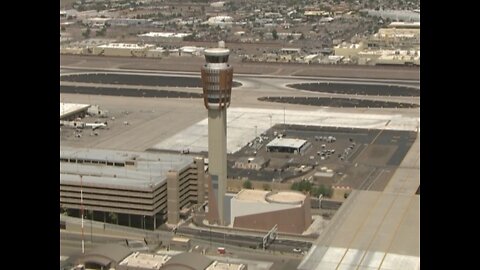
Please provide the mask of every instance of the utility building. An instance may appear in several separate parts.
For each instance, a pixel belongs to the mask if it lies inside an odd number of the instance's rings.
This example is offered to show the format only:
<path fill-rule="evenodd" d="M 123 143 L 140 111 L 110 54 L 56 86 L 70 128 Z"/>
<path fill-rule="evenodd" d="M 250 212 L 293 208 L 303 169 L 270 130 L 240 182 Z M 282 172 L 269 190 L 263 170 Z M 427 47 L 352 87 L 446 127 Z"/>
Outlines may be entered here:
<path fill-rule="evenodd" d="M 273 152 L 294 153 L 302 153 L 307 149 L 310 144 L 305 140 L 299 139 L 276 138 L 267 144 L 267 152 Z"/>

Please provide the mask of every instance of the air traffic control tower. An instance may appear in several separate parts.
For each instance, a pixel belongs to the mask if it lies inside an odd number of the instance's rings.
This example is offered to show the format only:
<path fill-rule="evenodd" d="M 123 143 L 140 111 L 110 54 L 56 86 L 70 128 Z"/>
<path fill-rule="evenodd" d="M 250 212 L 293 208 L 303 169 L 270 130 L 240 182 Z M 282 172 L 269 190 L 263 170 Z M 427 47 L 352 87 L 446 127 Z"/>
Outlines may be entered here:
<path fill-rule="evenodd" d="M 219 41 L 219 47 L 215 48 L 205 49 L 204 53 L 206 62 L 201 69 L 201 76 L 203 84 L 203 90 L 204 104 L 208 111 L 208 145 L 209 173 L 211 180 L 211 188 L 209 188 L 209 213 L 214 221 L 220 225 L 226 225 L 227 220 L 226 216 L 229 209 L 225 206 L 225 197 L 227 181 L 227 160 L 226 137 L 227 133 L 226 122 L 226 109 L 230 106 L 232 84 L 233 70 L 232 66 L 228 64 L 228 60 L 230 51 L 224 47 L 224 43 Z"/>

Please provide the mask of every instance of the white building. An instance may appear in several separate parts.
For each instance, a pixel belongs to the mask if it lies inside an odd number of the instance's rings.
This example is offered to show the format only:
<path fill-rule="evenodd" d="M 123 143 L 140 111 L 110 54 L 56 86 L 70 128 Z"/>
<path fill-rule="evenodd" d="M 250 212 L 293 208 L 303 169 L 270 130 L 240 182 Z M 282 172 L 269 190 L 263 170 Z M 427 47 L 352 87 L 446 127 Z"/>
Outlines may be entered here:
<path fill-rule="evenodd" d="M 148 50 L 155 48 L 155 45 L 149 44 L 142 44 L 144 45 L 139 44 L 117 43 L 110 43 L 108 44 L 100 45 L 93 48 L 93 55 L 118 56 L 129 56 L 142 57 L 146 57 Z"/>
<path fill-rule="evenodd" d="M 210 17 L 207 22 L 204 22 L 207 24 L 211 26 L 231 26 L 233 23 L 233 18 L 229 16 L 213 16 L 215 17 Z"/>

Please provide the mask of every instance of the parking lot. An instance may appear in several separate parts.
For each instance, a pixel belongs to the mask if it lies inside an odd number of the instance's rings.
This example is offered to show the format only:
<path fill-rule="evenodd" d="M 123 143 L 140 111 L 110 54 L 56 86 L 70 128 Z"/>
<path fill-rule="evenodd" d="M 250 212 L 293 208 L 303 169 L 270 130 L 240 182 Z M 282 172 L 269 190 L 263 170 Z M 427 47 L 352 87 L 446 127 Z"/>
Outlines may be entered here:
<path fill-rule="evenodd" d="M 306 179 L 316 184 L 332 184 L 338 186 L 348 186 L 355 189 L 375 190 L 382 191 L 403 159 L 416 138 L 416 132 L 372 129 L 362 129 L 291 125 L 280 125 L 274 126 L 235 153 L 229 156 L 229 178 L 268 181 L 292 182 Z M 271 152 L 266 152 L 266 145 L 278 134 L 287 138 L 301 139 L 305 140 L 310 144 L 302 154 Z M 261 157 L 270 161 L 264 169 L 258 170 L 232 168 L 234 163 L 241 157 Z M 333 177 L 327 181 L 313 178 L 315 172 L 327 170 L 333 172 Z"/>

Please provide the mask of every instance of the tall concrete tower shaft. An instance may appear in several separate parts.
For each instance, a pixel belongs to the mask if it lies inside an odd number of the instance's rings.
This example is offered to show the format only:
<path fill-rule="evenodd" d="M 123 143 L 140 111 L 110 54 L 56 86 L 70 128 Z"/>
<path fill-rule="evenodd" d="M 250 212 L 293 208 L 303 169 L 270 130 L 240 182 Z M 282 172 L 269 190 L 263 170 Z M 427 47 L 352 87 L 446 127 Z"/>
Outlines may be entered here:
<path fill-rule="evenodd" d="M 227 171 L 227 158 L 226 139 L 227 135 L 226 122 L 226 110 L 230 104 L 233 73 L 233 68 L 228 64 L 229 50 L 224 48 L 205 49 L 205 56 L 206 62 L 201 69 L 201 74 L 203 85 L 204 104 L 208 111 L 208 146 L 209 172 L 211 179 L 212 189 L 215 196 L 216 207 L 208 207 L 212 210 L 216 208 L 218 216 L 217 224 L 226 225 L 226 212 L 224 200 L 226 191 Z"/>

